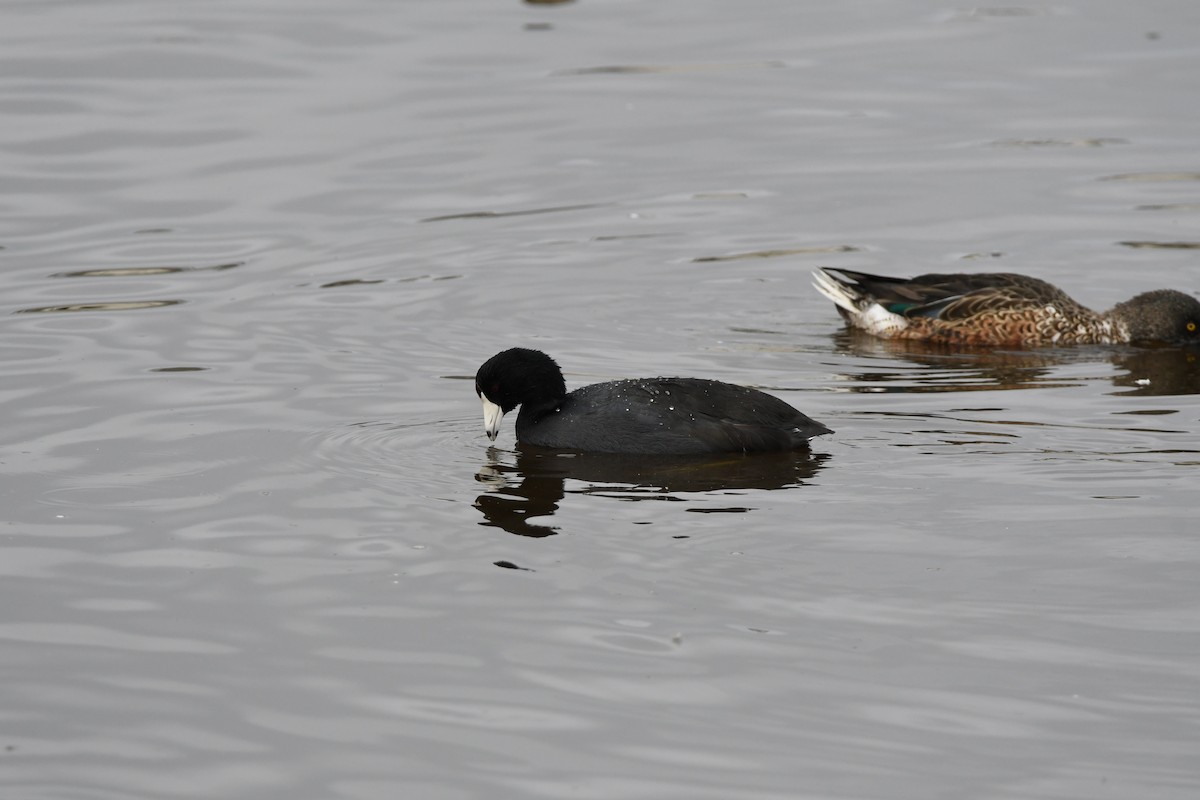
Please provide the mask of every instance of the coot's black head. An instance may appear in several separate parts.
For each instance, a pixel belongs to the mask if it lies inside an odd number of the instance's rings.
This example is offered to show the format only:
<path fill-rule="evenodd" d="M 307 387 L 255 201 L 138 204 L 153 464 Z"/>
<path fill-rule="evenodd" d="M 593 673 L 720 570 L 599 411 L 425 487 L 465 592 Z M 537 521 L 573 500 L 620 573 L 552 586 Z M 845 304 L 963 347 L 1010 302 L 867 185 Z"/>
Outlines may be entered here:
<path fill-rule="evenodd" d="M 565 382 L 561 370 L 554 360 L 541 351 L 524 348 L 514 348 L 498 353 L 483 364 L 476 373 L 475 388 L 484 408 L 485 431 L 490 439 L 495 440 L 502 416 L 520 404 L 547 406 L 557 404 L 566 394 Z"/>
<path fill-rule="evenodd" d="M 1156 290 L 1141 294 L 1126 302 L 1117 305 L 1110 314 L 1126 325 L 1133 341 L 1152 341 L 1182 344 L 1200 344 L 1200 301 L 1190 295 L 1174 290 Z"/>

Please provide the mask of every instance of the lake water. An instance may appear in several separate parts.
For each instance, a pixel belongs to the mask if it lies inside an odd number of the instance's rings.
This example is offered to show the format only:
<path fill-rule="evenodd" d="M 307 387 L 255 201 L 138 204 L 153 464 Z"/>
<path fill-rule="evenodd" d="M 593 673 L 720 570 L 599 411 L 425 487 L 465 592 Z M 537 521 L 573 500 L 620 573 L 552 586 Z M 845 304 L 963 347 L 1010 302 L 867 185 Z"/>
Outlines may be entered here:
<path fill-rule="evenodd" d="M 1187 798 L 1200 797 L 1200 361 L 1194 351 L 1120 348 L 973 353 L 896 346 L 852 336 L 808 280 L 816 265 L 907 275 L 928 271 L 1016 270 L 1050 280 L 1096 309 L 1156 287 L 1200 291 L 1200 5 L 1191 0 L 1098 0 L 989 6 L 870 1 L 585 0 L 556 6 L 497 0 L 438 2 L 37 2 L 6 3 L 0 43 L 0 272 L 3 290 L 0 564 L 0 795 L 9 800 L 212 798 L 537 798 L 773 800 L 788 798 Z M 565 367 L 568 385 L 656 373 L 710 377 L 768 389 L 834 429 L 805 455 L 655 465 L 518 452 L 510 417 L 490 447 L 470 379 L 487 356 L 518 344 L 546 349 Z"/>

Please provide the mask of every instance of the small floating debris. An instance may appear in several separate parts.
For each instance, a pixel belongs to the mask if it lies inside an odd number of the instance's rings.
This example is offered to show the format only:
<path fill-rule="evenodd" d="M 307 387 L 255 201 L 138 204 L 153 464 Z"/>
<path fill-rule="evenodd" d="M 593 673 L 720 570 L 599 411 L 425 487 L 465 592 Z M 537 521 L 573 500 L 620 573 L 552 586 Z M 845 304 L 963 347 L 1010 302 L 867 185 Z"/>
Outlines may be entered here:
<path fill-rule="evenodd" d="M 530 568 L 520 566 L 510 561 L 504 560 L 494 562 L 494 565 L 502 568 L 515 570 L 530 571 L 536 571 Z"/>
<path fill-rule="evenodd" d="M 191 372 L 208 371 L 210 367 L 186 366 L 173 366 L 169 367 L 151 368 L 149 372 L 162 373 L 178 373 Z"/>

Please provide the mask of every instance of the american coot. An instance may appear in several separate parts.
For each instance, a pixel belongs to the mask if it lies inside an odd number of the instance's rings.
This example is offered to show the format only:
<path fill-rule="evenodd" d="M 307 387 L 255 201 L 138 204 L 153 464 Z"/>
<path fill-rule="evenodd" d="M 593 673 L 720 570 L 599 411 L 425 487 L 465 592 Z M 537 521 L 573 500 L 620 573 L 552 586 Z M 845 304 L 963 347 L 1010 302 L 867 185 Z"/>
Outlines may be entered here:
<path fill-rule="evenodd" d="M 1052 284 L 1032 277 L 1008 273 L 956 274 L 926 274 L 907 280 L 838 269 L 820 269 L 814 272 L 814 287 L 837 305 L 839 313 L 852 326 L 883 338 L 975 345 L 1001 345 L 1018 346 L 1152 342 L 1185 343 L 1200 342 L 1200 300 L 1177 290 L 1159 290 L 1142 293 L 1104 313 L 1096 313 L 1080 305 Z"/>
<path fill-rule="evenodd" d="M 495 355 L 481 366 L 476 375 L 476 391 L 483 404 L 485 429 L 489 438 L 495 440 L 503 415 L 520 404 L 515 430 L 519 442 L 543 447 L 605 453 L 674 454 L 789 450 L 806 447 L 811 437 L 833 432 L 776 397 L 753 389 L 711 380 L 688 378 L 653 378 L 621 380 L 589 385 L 568 393 L 560 367 L 545 352 L 515 347 Z"/>

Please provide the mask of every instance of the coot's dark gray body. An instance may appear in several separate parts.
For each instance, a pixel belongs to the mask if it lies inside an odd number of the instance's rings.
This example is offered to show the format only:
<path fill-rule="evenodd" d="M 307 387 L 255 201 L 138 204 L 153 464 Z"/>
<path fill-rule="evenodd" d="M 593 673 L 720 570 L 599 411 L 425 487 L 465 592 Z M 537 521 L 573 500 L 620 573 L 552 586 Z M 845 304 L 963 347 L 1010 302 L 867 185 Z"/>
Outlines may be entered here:
<path fill-rule="evenodd" d="M 647 378 L 595 383 L 566 394 L 560 370 L 551 358 L 538 351 L 517 348 L 500 353 L 481 366 L 475 384 L 485 408 L 485 425 L 493 438 L 503 414 L 520 404 L 516 425 L 517 438 L 522 444 L 590 452 L 681 455 L 726 452 L 779 451 L 806 448 L 811 437 L 833 432 L 783 401 L 764 392 L 719 381 L 691 378 Z"/>

